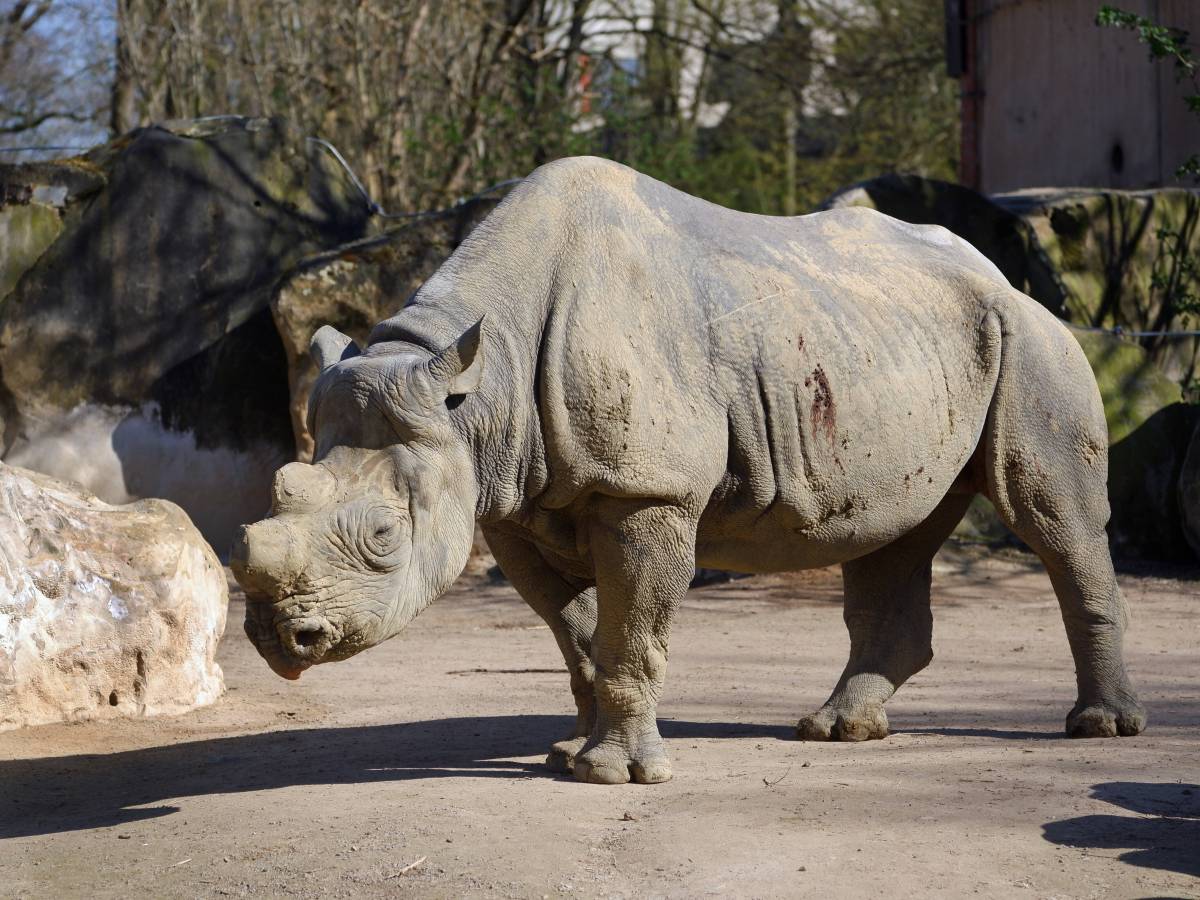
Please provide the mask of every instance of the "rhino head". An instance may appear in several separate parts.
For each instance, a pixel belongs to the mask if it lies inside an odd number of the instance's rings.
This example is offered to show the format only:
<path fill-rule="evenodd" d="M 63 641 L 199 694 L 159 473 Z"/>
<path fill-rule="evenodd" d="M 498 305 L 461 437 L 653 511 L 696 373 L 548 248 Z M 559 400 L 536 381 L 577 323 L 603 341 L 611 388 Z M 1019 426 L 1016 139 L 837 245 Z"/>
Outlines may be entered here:
<path fill-rule="evenodd" d="M 405 342 L 380 342 L 361 352 L 350 339 L 326 325 L 313 337 L 312 354 L 321 372 L 310 399 L 307 424 L 317 443 L 313 465 L 293 461 L 275 474 L 270 517 L 243 528 L 232 550 L 231 566 L 247 597 L 245 632 L 274 671 L 291 680 L 316 663 L 345 659 L 396 634 L 419 612 L 446 590 L 465 567 L 472 543 L 477 490 L 467 442 L 451 421 L 450 409 L 479 386 L 482 374 L 481 321 L 438 354 Z"/>

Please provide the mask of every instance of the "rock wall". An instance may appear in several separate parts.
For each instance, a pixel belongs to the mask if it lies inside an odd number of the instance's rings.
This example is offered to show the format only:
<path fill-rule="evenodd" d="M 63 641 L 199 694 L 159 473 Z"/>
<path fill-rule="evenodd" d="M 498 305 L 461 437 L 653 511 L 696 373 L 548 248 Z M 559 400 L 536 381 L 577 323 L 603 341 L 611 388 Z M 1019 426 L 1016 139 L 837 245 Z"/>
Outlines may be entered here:
<path fill-rule="evenodd" d="M 1200 281 L 1179 266 L 1182 259 L 1200 260 L 1200 194 L 1189 190 L 1172 189 L 1151 191 L 1053 190 L 1024 191 L 993 196 L 994 203 L 1008 214 L 1019 216 L 1033 231 L 1040 254 L 1047 259 L 1061 288 L 1062 306 L 1058 313 L 1074 324 L 1141 331 L 1193 330 L 1200 327 L 1200 316 L 1183 317 L 1166 298 L 1200 290 Z M 1154 363 L 1180 385 L 1187 386 L 1199 375 L 1200 338 L 1157 336 L 1138 341 Z"/>
<path fill-rule="evenodd" d="M 209 540 L 223 553 L 240 523 L 257 519 L 267 507 L 271 472 L 292 458 L 294 444 L 288 410 L 288 359 L 267 307 L 278 280 L 304 257 L 364 237 L 371 214 L 344 172 L 326 153 L 280 121 L 223 117 L 143 128 L 75 159 L 28 166 L 0 166 L 0 232 L 7 238 L 0 255 L 0 459 L 79 481 L 111 503 L 155 495 L 182 503 Z"/>
<path fill-rule="evenodd" d="M 214 656 L 226 622 L 227 583 L 218 559 L 178 506 L 152 499 L 129 506 L 111 507 L 80 487 L 0 463 L 0 729 L 62 721 L 178 713 L 213 702 L 223 693 L 223 678 Z"/>

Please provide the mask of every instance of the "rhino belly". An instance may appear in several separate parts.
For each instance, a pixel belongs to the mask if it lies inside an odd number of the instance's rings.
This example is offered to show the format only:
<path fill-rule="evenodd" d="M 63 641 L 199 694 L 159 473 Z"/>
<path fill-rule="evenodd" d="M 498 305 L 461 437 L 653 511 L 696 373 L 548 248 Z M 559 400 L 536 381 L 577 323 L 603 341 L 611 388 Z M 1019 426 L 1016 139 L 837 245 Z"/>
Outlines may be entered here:
<path fill-rule="evenodd" d="M 824 566 L 861 556 L 898 538 L 924 521 L 941 502 L 976 449 L 987 413 L 991 390 L 983 380 L 968 381 L 944 369 L 936 358 L 926 358 L 899 372 L 892 367 L 818 365 L 765 368 L 730 395 L 726 472 L 709 499 L 698 530 L 697 557 L 703 566 L 753 572 L 781 571 Z"/>

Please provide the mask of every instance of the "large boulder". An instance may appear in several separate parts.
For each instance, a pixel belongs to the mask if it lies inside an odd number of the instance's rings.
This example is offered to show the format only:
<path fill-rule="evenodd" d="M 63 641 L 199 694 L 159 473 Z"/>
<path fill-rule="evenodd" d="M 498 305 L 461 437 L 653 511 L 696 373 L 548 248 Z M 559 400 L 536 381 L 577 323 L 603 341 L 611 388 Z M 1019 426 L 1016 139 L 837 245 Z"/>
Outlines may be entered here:
<path fill-rule="evenodd" d="M 1179 481 L 1178 498 L 1184 536 L 1197 558 L 1200 559 L 1200 422 L 1193 432 L 1187 454 L 1182 467 Z"/>
<path fill-rule="evenodd" d="M 288 414 L 287 356 L 272 321 L 268 303 L 280 277 L 308 255 L 364 237 L 372 213 L 343 168 L 325 151 L 279 120 L 221 117 L 143 128 L 79 157 L 48 164 L 0 167 L 0 233 L 10 239 L 0 254 L 0 457 L 12 463 L 80 481 L 110 503 L 153 495 L 180 501 L 210 541 L 223 550 L 239 524 L 257 518 L 268 505 L 271 472 L 292 457 L 294 446 Z"/>
<path fill-rule="evenodd" d="M 213 702 L 223 693 L 222 672 L 213 658 L 226 621 L 227 585 L 224 571 L 214 553 L 176 505 L 151 499 L 128 506 L 112 507 L 77 486 L 0 463 L 0 729 L 62 721 L 178 713 Z"/>

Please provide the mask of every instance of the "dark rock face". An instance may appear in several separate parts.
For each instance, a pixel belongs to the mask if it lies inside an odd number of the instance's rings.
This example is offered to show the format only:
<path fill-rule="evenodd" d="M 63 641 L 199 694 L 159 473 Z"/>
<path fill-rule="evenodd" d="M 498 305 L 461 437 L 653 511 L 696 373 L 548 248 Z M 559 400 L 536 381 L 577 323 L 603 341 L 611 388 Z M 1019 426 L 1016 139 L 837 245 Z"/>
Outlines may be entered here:
<path fill-rule="evenodd" d="M 265 307 L 277 278 L 308 253 L 363 236 L 369 214 L 362 199 L 323 155 L 277 121 L 223 120 L 208 127 L 186 126 L 144 128 L 61 167 L 81 167 L 102 179 L 84 193 L 68 194 L 63 213 L 63 230 L 22 277 L 4 301 L 0 346 L 0 375 L 9 393 L 25 404 L 35 400 L 62 409 L 81 402 L 136 403 L 147 399 L 151 386 L 173 367 L 213 344 Z M 20 179 L 20 171 L 5 174 L 9 181 Z"/>
<path fill-rule="evenodd" d="M 1200 422 L 1198 422 L 1192 436 L 1180 475 L 1178 501 L 1184 525 L 1184 535 L 1196 556 L 1200 559 Z"/>
<path fill-rule="evenodd" d="M 179 502 L 221 553 L 237 524 L 255 519 L 266 506 L 271 472 L 294 452 L 287 410 L 287 358 L 267 307 L 279 279 L 305 256 L 364 237 L 371 213 L 346 174 L 324 151 L 278 120 L 220 118 L 141 129 L 77 158 L 41 165 L 0 167 L 0 228 L 13 237 L 0 260 L 0 450 L 6 460 L 81 482 L 110 503 L 154 495 Z"/>

